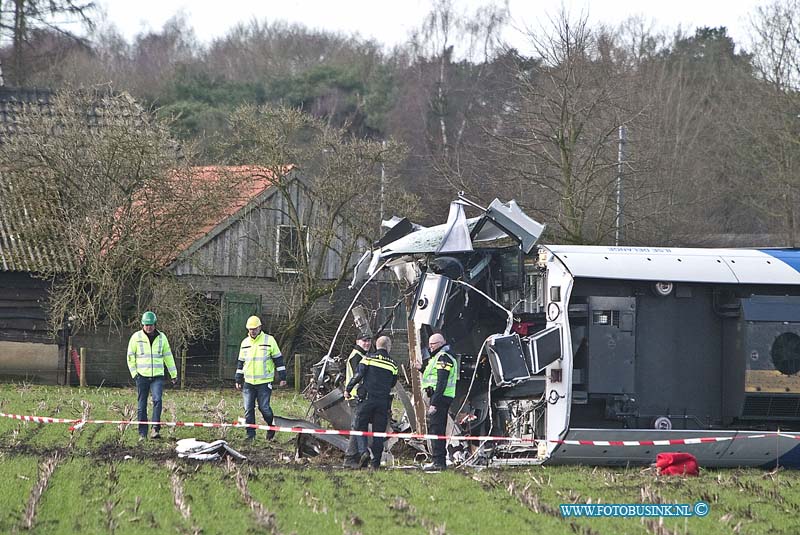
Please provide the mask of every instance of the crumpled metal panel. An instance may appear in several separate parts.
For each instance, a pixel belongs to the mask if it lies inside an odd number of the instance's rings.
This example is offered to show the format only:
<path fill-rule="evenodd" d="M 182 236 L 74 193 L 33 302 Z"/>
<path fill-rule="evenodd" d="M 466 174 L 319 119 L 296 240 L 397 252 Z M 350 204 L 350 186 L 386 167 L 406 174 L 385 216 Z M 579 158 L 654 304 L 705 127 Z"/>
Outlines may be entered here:
<path fill-rule="evenodd" d="M 179 458 L 188 458 L 196 460 L 215 460 L 224 455 L 229 455 L 238 460 L 246 460 L 247 457 L 230 447 L 225 440 L 219 440 L 209 443 L 197 440 L 192 437 L 187 439 L 182 439 L 177 442 L 176 450 Z"/>

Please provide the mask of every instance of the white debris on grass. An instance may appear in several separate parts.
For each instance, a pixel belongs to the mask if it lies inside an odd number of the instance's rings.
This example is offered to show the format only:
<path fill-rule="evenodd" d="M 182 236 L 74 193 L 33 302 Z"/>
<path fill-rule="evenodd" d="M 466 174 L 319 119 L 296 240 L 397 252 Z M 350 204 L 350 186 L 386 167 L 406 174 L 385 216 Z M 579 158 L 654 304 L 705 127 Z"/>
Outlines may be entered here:
<path fill-rule="evenodd" d="M 222 456 L 226 454 L 238 460 L 247 460 L 245 456 L 229 446 L 225 440 L 219 440 L 209 443 L 197 440 L 193 438 L 177 440 L 176 452 L 179 458 L 186 458 L 205 461 L 218 459 Z"/>

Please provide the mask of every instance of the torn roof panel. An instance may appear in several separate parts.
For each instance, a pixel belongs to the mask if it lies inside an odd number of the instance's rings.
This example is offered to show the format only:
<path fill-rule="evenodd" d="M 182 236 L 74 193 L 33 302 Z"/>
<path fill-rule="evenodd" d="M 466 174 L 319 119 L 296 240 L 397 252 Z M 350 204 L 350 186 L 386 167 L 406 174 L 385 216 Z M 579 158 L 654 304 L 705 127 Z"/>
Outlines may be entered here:
<path fill-rule="evenodd" d="M 470 231 L 467 225 L 466 218 L 464 211 L 464 204 L 458 200 L 450 204 L 448 219 L 446 225 L 446 229 L 440 244 L 436 251 L 437 254 L 455 252 L 469 252 L 473 251 L 472 241 L 470 237 Z"/>
<path fill-rule="evenodd" d="M 467 230 L 471 237 L 471 246 L 504 238 L 510 238 L 519 243 L 524 252 L 530 253 L 546 227 L 526 215 L 513 199 L 506 204 L 495 199 L 483 215 L 468 219 L 464 218 L 462 205 L 456 201 L 455 213 L 452 204 L 447 223 L 416 231 L 406 235 L 384 246 L 381 251 L 382 258 L 404 255 L 470 251 L 473 249 L 463 242 L 463 233 Z"/>
<path fill-rule="evenodd" d="M 383 247 L 381 256 L 385 257 L 403 254 L 417 254 L 434 253 L 441 245 L 448 228 L 448 224 L 446 223 L 417 231 L 409 234 Z M 466 221 L 467 226 L 471 232 L 483 216 L 471 218 Z"/>
<path fill-rule="evenodd" d="M 534 220 L 524 213 L 514 199 L 504 203 L 495 198 L 486 210 L 486 217 L 490 219 L 503 229 L 511 236 L 517 239 L 520 243 L 523 252 L 529 254 L 538 241 L 546 226 Z"/>

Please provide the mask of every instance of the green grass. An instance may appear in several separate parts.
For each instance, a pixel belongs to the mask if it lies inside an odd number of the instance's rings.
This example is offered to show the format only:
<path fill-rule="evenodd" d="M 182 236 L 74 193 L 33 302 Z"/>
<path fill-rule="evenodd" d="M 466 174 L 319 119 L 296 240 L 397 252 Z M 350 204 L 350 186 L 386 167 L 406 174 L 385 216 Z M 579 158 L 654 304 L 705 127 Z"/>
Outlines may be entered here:
<path fill-rule="evenodd" d="M 204 533 L 224 533 L 228 535 L 246 534 L 257 531 L 257 527 L 241 497 L 232 478 L 215 464 L 193 466 L 187 470 L 187 478 L 185 484 L 185 489 L 193 505 L 191 510 L 195 525 L 203 527 Z"/>
<path fill-rule="evenodd" d="M 70 388 L 5 384 L 0 386 L 0 412 L 8 413 L 76 419 L 87 411 L 90 419 L 124 420 L 136 418 L 136 391 L 132 388 Z M 200 440 L 213 440 L 224 438 L 233 444 L 244 447 L 244 430 L 201 428 L 164 428 L 163 433 L 167 440 L 163 442 L 149 441 L 142 446 L 137 445 L 138 434 L 135 425 L 121 431 L 117 426 L 87 424 L 72 436 L 75 449 L 92 451 L 109 446 L 142 447 L 153 449 L 172 449 L 171 441 L 192 436 Z M 233 422 L 243 414 L 241 393 L 232 388 L 224 390 L 166 390 L 163 399 L 162 420 L 192 422 Z M 38 450 L 66 446 L 70 439 L 69 426 L 61 424 L 40 424 L 0 418 L 0 447 L 11 447 L 21 443 Z M 305 417 L 309 404 L 299 395 L 287 390 L 275 392 L 272 404 L 273 410 L 278 415 L 290 417 Z M 278 441 L 290 441 L 293 437 L 282 435 Z M 261 418 L 257 413 L 257 423 L 264 423 Z"/>
<path fill-rule="evenodd" d="M 549 466 L 512 469 L 456 470 L 430 475 L 417 470 L 345 471 L 339 468 L 340 455 L 295 461 L 293 436 L 281 433 L 276 443 L 266 443 L 261 436 L 253 445 L 244 443 L 244 430 L 189 428 L 166 429 L 164 440 L 138 443 L 136 429 L 119 430 L 117 426 L 88 425 L 71 435 L 64 424 L 31 424 L 0 418 L 0 533 L 24 532 L 25 510 L 40 480 L 45 460 L 58 456 L 58 462 L 36 506 L 32 533 L 223 533 L 227 535 L 276 532 L 320 535 L 346 533 L 387 535 L 410 533 L 561 533 L 608 534 L 717 533 L 722 532 L 800 534 L 800 472 L 781 470 L 774 473 L 756 469 L 702 470 L 700 478 L 661 478 L 648 468 L 635 469 Z M 77 418 L 87 409 L 92 418 L 122 419 L 136 407 L 133 389 L 81 389 L 0 385 L 1 412 Z M 708 501 L 711 513 L 706 518 L 561 518 L 559 503 L 690 503 Z M 164 420 L 232 421 L 241 415 L 241 395 L 234 390 L 166 391 Z M 224 436 L 251 460 L 237 464 L 220 462 L 204 463 L 178 460 L 173 451 L 175 440 L 188 437 L 211 440 Z M 277 415 L 304 417 L 307 403 L 290 391 L 275 392 L 273 407 Z"/>
<path fill-rule="evenodd" d="M 666 518 L 662 522 L 669 531 L 697 533 L 717 533 L 720 529 L 745 533 L 800 533 L 800 518 L 796 513 L 800 504 L 800 472 L 782 470 L 772 473 L 756 469 L 727 469 L 703 470 L 698 478 L 656 477 L 652 469 L 642 468 L 616 469 L 556 466 L 519 470 L 503 470 L 500 477 L 513 481 L 516 485 L 515 494 L 524 494 L 525 485 L 539 503 L 555 506 L 562 503 L 694 503 L 701 500 L 710 504 L 709 516 L 686 519 Z M 621 518 L 572 519 L 577 525 L 602 533 L 649 533 L 648 526 L 639 519 Z"/>
<path fill-rule="evenodd" d="M 10 455 L 3 453 L 0 460 L 0 533 L 7 533 L 11 532 L 12 527 L 18 524 L 25 509 L 31 489 L 37 480 L 37 471 L 38 461 L 35 457 L 20 455 Z"/>

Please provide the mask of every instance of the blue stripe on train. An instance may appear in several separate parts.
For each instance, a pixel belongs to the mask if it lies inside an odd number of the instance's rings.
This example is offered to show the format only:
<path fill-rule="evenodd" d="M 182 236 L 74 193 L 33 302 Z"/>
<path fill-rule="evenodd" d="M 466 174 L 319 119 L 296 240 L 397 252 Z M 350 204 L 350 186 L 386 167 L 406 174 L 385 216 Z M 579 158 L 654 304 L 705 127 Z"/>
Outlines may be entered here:
<path fill-rule="evenodd" d="M 800 469 L 800 444 L 785 452 L 777 459 L 777 464 L 782 467 L 787 468 Z M 773 469 L 777 466 L 774 460 L 760 466 L 765 469 Z"/>
<path fill-rule="evenodd" d="M 800 273 L 800 249 L 790 249 L 760 249 L 758 250 L 782 261 Z"/>

